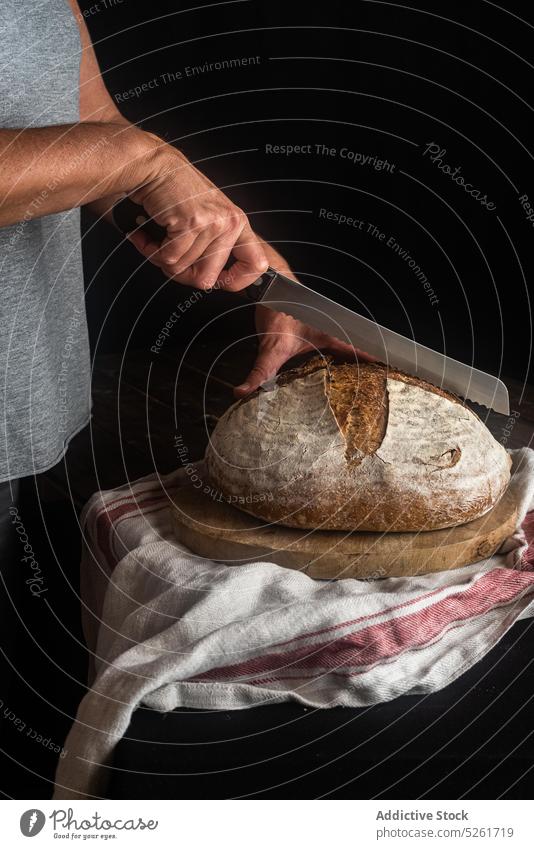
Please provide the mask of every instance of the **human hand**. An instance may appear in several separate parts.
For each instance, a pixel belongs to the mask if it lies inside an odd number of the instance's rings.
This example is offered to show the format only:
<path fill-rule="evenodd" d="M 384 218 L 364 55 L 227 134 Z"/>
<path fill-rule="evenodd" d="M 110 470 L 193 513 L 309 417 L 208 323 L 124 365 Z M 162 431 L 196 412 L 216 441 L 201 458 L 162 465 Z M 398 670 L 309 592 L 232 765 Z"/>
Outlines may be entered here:
<path fill-rule="evenodd" d="M 349 344 L 298 321 L 287 315 L 260 305 L 256 306 L 256 326 L 259 338 L 259 350 L 253 367 L 244 382 L 234 388 L 234 395 L 238 398 L 244 397 L 258 388 L 261 384 L 275 376 L 282 365 L 293 356 L 315 350 L 327 350 L 335 354 L 368 362 L 375 362 L 376 358 Z"/>
<path fill-rule="evenodd" d="M 260 240 L 253 232 L 245 214 L 180 152 L 151 134 L 144 134 L 151 137 L 154 148 L 151 154 L 148 178 L 144 176 L 142 185 L 129 194 L 133 201 L 142 205 L 149 216 L 166 229 L 167 234 L 161 244 L 157 244 L 140 228 L 127 236 L 140 253 L 161 269 L 166 276 L 193 287 L 206 290 L 215 286 L 230 291 L 237 291 L 253 283 L 268 268 L 268 261 Z M 223 269 L 231 254 L 234 260 L 230 269 Z"/>

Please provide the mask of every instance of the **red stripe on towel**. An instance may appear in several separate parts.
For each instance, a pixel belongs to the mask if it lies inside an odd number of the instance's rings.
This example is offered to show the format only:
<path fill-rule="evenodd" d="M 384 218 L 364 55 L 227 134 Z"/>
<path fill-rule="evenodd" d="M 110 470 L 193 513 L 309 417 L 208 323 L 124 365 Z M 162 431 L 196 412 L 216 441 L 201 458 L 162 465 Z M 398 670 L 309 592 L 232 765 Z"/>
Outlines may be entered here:
<path fill-rule="evenodd" d="M 326 643 L 299 648 L 283 653 L 271 653 L 234 664 L 216 668 L 196 676 L 193 680 L 217 680 L 262 674 L 291 666 L 295 669 L 320 668 L 326 671 L 345 666 L 366 666 L 386 659 L 406 648 L 420 646 L 433 640 L 451 624 L 482 614 L 498 605 L 510 602 L 534 585 L 534 575 L 504 568 L 497 568 L 484 575 L 466 590 L 455 593 L 419 611 L 367 627 Z"/>

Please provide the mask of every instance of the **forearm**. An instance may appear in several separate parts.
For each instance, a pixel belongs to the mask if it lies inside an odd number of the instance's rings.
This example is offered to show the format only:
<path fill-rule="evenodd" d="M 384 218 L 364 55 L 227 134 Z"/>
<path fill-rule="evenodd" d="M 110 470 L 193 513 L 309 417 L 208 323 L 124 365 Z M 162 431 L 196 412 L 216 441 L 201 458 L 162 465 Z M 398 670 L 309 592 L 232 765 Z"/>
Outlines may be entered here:
<path fill-rule="evenodd" d="M 113 207 L 123 196 L 124 192 L 120 191 L 111 195 L 93 200 L 83 205 L 99 220 L 103 220 L 115 227 L 112 213 Z M 90 120 L 101 122 L 109 122 L 117 125 L 121 125 L 125 128 L 134 128 L 134 125 L 125 118 L 118 110 L 112 101 L 110 100 L 93 113 Z"/>
<path fill-rule="evenodd" d="M 157 145 L 152 136 L 124 123 L 81 122 L 77 124 L 45 127 L 27 130 L 0 129 L 0 226 L 6 226 L 24 219 L 38 217 L 72 208 L 113 195 L 133 190 L 150 176 L 152 164 L 151 156 Z"/>

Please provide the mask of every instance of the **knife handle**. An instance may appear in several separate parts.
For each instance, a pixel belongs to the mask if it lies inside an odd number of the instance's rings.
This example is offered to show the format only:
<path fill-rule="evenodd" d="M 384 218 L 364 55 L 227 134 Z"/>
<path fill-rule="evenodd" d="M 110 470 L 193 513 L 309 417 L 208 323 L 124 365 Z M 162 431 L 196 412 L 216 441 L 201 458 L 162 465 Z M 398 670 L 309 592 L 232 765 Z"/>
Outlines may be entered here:
<path fill-rule="evenodd" d="M 112 217 L 114 222 L 121 232 L 126 235 L 141 228 L 155 243 L 160 244 L 166 236 L 166 228 L 160 225 L 153 219 L 148 216 L 143 206 L 135 203 L 128 197 L 126 196 L 114 205 L 112 211 Z"/>
<path fill-rule="evenodd" d="M 134 202 L 127 196 L 114 205 L 112 211 L 112 219 L 121 232 L 126 235 L 133 231 L 141 229 L 156 243 L 160 244 L 166 236 L 166 228 L 160 225 L 153 219 L 149 217 L 144 207 Z M 277 272 L 270 267 L 253 283 L 236 293 L 249 302 L 256 303 L 261 300 L 267 288 L 274 278 Z M 227 270 L 233 265 L 234 259 L 231 255 L 223 268 Z"/>

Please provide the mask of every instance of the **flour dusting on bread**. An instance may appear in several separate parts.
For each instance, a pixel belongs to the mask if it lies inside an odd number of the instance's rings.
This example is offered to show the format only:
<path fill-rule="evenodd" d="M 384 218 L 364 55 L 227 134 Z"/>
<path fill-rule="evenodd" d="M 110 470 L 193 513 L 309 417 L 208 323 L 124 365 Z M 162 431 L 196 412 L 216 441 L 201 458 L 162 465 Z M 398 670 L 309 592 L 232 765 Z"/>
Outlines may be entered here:
<path fill-rule="evenodd" d="M 218 422 L 206 454 L 207 468 L 214 484 L 226 495 L 252 496 L 249 511 L 259 518 L 294 527 L 379 531 L 415 531 L 448 527 L 480 517 L 498 501 L 509 480 L 510 457 L 481 421 L 453 395 L 416 378 L 378 364 L 337 363 L 318 357 L 280 376 L 270 391 L 261 390 L 233 405 Z"/>

